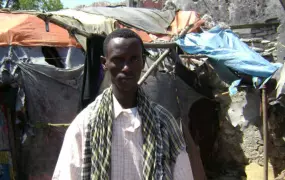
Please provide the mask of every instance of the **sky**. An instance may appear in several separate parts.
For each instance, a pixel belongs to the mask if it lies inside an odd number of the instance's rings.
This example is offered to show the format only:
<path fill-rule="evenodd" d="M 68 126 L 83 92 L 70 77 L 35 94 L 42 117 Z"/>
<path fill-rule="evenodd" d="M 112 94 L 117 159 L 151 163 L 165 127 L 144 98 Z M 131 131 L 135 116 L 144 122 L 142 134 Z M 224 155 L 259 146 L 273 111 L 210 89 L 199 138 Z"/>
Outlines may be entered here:
<path fill-rule="evenodd" d="M 63 2 L 64 8 L 73 8 L 79 5 L 90 5 L 94 2 L 97 2 L 104 1 L 106 0 L 65 0 L 61 0 L 62 4 Z M 120 2 L 123 0 L 107 0 L 106 1 L 113 2 Z"/>

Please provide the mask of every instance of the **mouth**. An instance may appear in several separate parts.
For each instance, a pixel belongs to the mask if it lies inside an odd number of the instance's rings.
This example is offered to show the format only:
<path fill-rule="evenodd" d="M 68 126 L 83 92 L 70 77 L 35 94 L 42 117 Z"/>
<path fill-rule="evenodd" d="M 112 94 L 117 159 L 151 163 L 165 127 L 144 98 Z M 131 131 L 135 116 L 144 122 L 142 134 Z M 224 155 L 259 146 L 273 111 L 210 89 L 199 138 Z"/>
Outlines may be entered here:
<path fill-rule="evenodd" d="M 135 79 L 133 78 L 135 77 L 123 77 L 120 79 L 125 80 Z"/>
<path fill-rule="evenodd" d="M 131 83 L 131 85 L 134 80 L 134 77 L 132 76 L 126 76 L 124 77 L 120 77 L 119 80 L 121 83 L 126 85 Z"/>
<path fill-rule="evenodd" d="M 134 78 L 134 76 L 121 76 L 120 79 L 125 80 L 135 79 Z"/>

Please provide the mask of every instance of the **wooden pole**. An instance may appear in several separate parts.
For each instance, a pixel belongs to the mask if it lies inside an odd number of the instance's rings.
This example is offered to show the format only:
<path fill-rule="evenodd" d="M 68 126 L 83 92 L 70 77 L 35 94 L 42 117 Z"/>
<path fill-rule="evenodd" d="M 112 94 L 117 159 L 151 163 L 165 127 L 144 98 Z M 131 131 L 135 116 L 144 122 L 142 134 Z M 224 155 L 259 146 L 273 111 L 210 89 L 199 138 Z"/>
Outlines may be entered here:
<path fill-rule="evenodd" d="M 170 52 L 171 51 L 170 48 L 163 52 L 163 53 L 152 65 L 140 80 L 139 79 L 138 85 L 141 85 L 147 78 L 158 64 L 163 60 L 164 60 L 164 59 Z M 194 26 L 194 23 L 188 26 L 183 30 L 181 32 L 178 37 L 178 39 L 186 35 L 189 30 Z M 177 38 L 174 38 L 171 40 L 175 40 Z"/>
<path fill-rule="evenodd" d="M 170 49 L 166 49 L 168 50 L 165 50 L 161 56 L 154 62 L 148 70 L 139 81 L 138 84 L 139 85 L 141 85 L 147 78 L 158 64 L 167 56 L 170 51 Z"/>
<path fill-rule="evenodd" d="M 38 17 L 45 21 L 48 21 L 57 25 L 65 29 L 70 32 L 74 32 L 73 33 L 81 35 L 87 38 L 94 36 L 106 37 L 104 36 L 106 35 L 101 34 L 97 34 L 89 33 L 76 27 L 69 25 L 57 19 L 52 17 L 52 16 L 44 14 L 38 14 L 37 17 Z"/>
<path fill-rule="evenodd" d="M 268 130 L 267 113 L 267 98 L 266 87 L 262 88 L 262 106 L 263 126 L 263 130 L 264 148 L 264 180 L 268 180 Z"/>

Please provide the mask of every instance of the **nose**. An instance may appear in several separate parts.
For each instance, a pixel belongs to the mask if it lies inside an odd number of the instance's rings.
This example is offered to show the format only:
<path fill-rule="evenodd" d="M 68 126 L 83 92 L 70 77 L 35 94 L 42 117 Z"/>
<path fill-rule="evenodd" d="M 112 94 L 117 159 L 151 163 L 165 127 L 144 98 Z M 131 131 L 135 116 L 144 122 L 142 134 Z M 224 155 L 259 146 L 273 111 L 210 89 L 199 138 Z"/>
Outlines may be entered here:
<path fill-rule="evenodd" d="M 132 63 L 130 62 L 132 61 L 126 60 L 124 62 L 123 60 L 122 66 L 122 70 L 120 71 L 125 72 L 129 72 L 131 68 L 132 67 L 130 67 Z"/>
<path fill-rule="evenodd" d="M 122 69 L 122 72 L 129 72 L 130 70 L 130 66 L 129 68 L 130 64 L 126 62 L 125 62 Z"/>

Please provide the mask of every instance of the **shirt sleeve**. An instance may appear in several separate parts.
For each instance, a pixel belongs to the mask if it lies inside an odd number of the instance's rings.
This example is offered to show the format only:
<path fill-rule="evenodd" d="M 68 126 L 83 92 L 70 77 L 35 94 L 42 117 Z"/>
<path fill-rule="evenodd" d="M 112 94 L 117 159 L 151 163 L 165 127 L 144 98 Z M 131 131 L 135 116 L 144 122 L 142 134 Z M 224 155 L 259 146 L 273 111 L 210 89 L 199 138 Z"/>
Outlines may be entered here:
<path fill-rule="evenodd" d="M 71 124 L 67 130 L 65 136 L 61 151 L 57 162 L 53 176 L 52 180 L 80 180 L 81 176 L 82 156 L 82 149 L 83 135 L 81 127 L 79 123 L 82 119 L 82 115 L 79 115 Z"/>
<path fill-rule="evenodd" d="M 173 172 L 173 179 L 176 180 L 194 180 L 191 165 L 189 159 L 189 157 L 186 151 L 181 151 L 179 155 L 177 157 L 175 165 L 174 163 Z"/>

